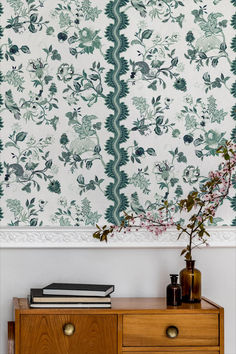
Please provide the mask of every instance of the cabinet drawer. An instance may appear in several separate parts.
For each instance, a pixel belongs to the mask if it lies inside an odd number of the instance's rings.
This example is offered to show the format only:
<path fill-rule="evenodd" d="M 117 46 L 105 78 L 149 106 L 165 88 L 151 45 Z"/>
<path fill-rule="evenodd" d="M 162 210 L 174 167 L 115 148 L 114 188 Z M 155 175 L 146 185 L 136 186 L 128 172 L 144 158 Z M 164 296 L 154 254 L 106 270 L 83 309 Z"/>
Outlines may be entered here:
<path fill-rule="evenodd" d="M 123 346 L 171 346 L 217 346 L 219 342 L 218 314 L 162 314 L 158 315 L 123 315 Z M 178 328 L 178 336 L 175 338 L 168 338 L 166 334 L 166 329 L 170 326 L 174 326 Z"/>
<path fill-rule="evenodd" d="M 21 331 L 20 354 L 79 354 L 77 353 L 86 354 L 117 354 L 117 315 L 21 315 Z M 68 323 L 72 323 L 74 325 L 75 329 L 74 333 L 70 336 L 65 335 L 63 331 L 63 326 Z"/>
<path fill-rule="evenodd" d="M 217 351 L 205 351 L 200 350 L 202 351 L 177 351 L 179 352 L 173 351 L 164 351 L 166 352 L 161 351 L 155 352 L 151 351 L 147 352 L 148 351 L 142 352 L 138 352 L 134 351 L 130 352 L 125 351 L 124 354 L 219 354 L 219 352 Z"/>

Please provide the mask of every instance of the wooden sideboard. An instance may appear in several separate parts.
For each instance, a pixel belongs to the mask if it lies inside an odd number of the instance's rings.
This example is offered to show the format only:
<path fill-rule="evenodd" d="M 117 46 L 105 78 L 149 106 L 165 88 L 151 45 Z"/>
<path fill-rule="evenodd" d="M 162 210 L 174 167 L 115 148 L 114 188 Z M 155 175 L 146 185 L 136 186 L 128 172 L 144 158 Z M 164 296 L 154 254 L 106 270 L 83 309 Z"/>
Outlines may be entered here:
<path fill-rule="evenodd" d="M 9 322 L 8 354 L 144 354 L 224 354 L 224 309 L 204 297 L 199 304 L 184 304 L 178 307 L 172 307 L 166 306 L 166 298 L 112 298 L 112 309 L 42 309 L 30 309 L 26 299 L 14 298 L 14 306 L 15 322 Z"/>

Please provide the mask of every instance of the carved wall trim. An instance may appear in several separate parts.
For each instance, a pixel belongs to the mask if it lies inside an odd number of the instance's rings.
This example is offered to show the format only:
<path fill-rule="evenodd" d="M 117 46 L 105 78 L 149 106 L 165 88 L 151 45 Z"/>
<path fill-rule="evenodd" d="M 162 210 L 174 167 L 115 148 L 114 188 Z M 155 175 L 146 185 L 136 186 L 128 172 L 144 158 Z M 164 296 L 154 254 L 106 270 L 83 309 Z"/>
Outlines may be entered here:
<path fill-rule="evenodd" d="M 33 228 L 9 227 L 0 229 L 0 248 L 180 248 L 186 244 L 186 240 L 183 238 L 177 240 L 178 233 L 175 228 L 169 230 L 157 238 L 154 234 L 143 231 L 139 231 L 125 234 L 123 233 L 119 233 L 115 236 L 109 239 L 108 243 L 98 241 L 92 237 L 94 230 L 93 228 L 65 228 L 61 227 L 57 228 Z M 209 245 L 212 247 L 236 247 L 236 227 L 212 227 L 207 229 L 211 235 L 209 239 Z"/>

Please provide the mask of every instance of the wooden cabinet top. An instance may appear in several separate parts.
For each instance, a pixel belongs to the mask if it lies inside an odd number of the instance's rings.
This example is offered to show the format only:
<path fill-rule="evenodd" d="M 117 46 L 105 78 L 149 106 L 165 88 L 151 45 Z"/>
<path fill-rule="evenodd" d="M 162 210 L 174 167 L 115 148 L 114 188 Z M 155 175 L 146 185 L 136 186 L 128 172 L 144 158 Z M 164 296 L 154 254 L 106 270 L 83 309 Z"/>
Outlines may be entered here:
<path fill-rule="evenodd" d="M 203 313 L 213 312 L 218 313 L 222 311 L 222 307 L 209 300 L 203 297 L 200 303 L 190 304 L 185 303 L 180 306 L 176 307 L 168 306 L 166 304 L 166 298 L 124 298 L 120 297 L 118 298 L 112 298 L 112 307 L 109 309 L 105 309 L 99 308 L 95 309 L 61 308 L 35 308 L 33 309 L 29 307 L 28 300 L 25 298 L 14 298 L 14 307 L 15 311 L 19 313 L 30 314 L 51 313 L 49 314 L 62 314 L 66 313 L 68 314 L 72 313 L 76 314 L 83 313 L 98 314 L 107 313 L 111 314 L 128 313 L 164 313 L 162 312 L 169 313 Z"/>

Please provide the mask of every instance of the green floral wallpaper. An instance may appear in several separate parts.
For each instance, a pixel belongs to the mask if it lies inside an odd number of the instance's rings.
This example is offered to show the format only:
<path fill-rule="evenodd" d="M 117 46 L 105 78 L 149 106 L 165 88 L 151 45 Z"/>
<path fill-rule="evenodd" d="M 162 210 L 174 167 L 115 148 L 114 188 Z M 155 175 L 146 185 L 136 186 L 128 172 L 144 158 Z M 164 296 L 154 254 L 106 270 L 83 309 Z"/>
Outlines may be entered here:
<path fill-rule="evenodd" d="M 0 217 L 2 226 L 86 226 L 105 223 L 119 223 L 123 210 L 135 213 L 154 213 L 168 199 L 174 213 L 179 217 L 177 203 L 188 192 L 202 184 L 210 169 L 215 169 L 220 161 L 215 155 L 215 149 L 228 138 L 236 142 L 236 58 L 236 0 L 113 0 L 3 0 L 0 7 L 1 19 L 0 37 L 1 83 L 0 111 L 1 143 L 0 187 L 1 203 Z M 236 226 L 236 176 L 234 175 L 232 193 L 213 223 Z"/>

